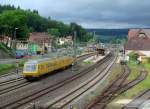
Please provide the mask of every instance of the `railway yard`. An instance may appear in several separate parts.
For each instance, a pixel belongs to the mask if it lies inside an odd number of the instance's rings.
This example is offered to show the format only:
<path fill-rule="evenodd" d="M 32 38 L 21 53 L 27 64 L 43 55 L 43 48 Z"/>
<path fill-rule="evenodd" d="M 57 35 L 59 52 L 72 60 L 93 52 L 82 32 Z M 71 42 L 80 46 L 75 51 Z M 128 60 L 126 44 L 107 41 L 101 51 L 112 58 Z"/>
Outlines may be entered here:
<path fill-rule="evenodd" d="M 140 2 L 137 0 L 63 0 L 59 1 L 55 0 L 0 0 L 0 109 L 150 109 L 150 23 L 148 18 L 150 18 L 150 12 L 148 11 L 150 7 L 150 2 L 147 0 Z"/>
<path fill-rule="evenodd" d="M 118 61 L 119 57 L 116 53 L 112 52 L 108 52 L 104 55 L 98 55 L 94 53 L 86 54 L 87 55 L 78 56 L 75 64 L 69 67 L 57 70 L 47 74 L 41 76 L 38 80 L 28 81 L 22 77 L 23 68 L 19 68 L 19 73 L 16 73 L 15 70 L 12 70 L 7 73 L 0 76 L 0 109 L 139 109 L 143 109 L 142 107 L 146 101 L 150 98 L 149 93 L 150 95 L 150 91 L 149 89 L 142 91 L 137 95 L 129 102 L 125 104 L 118 108 L 110 108 L 109 105 L 120 95 L 124 93 L 143 81 L 148 75 L 148 71 L 144 68 L 140 70 L 135 79 L 129 80 L 128 79 L 132 72 L 129 66 L 125 64 L 121 65 Z"/>

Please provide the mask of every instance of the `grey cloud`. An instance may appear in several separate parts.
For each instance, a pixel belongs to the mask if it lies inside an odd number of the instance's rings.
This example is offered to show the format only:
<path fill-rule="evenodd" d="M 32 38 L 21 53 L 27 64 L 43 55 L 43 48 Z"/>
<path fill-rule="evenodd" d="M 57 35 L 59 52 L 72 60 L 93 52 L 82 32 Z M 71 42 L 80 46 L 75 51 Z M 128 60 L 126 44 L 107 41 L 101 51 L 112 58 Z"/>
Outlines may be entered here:
<path fill-rule="evenodd" d="M 150 21 L 149 23 L 150 15 L 150 11 L 149 13 L 150 7 L 150 1 L 148 0 L 98 0 L 1 0 L 0 3 L 3 4 L 13 4 L 16 6 L 20 5 L 19 6 L 25 9 L 37 9 L 42 16 L 50 16 L 55 19 L 65 21 L 66 23 L 71 22 L 76 22 L 88 28 L 120 28 L 141 27 L 150 27 Z"/>

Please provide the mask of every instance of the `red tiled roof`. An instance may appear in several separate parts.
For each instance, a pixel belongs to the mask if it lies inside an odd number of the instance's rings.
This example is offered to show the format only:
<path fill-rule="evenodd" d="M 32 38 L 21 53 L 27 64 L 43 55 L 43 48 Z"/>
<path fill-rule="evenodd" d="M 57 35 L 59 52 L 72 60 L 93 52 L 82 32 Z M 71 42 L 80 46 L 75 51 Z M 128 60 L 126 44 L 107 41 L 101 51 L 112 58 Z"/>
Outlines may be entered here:
<path fill-rule="evenodd" d="M 34 33 L 30 33 L 29 40 L 29 41 L 33 42 L 41 40 L 48 40 L 52 39 L 47 33 L 43 32 L 32 32 Z"/>
<path fill-rule="evenodd" d="M 147 37 L 149 37 L 150 39 L 150 29 L 129 29 L 128 34 L 128 38 L 129 40 L 134 37 L 138 36 L 139 33 L 145 33 Z"/>
<path fill-rule="evenodd" d="M 126 44 L 125 45 L 125 49 L 128 50 L 148 50 L 149 52 L 150 48 L 150 38 L 146 37 L 145 38 L 135 37 L 131 38 L 133 39 L 128 40 Z"/>

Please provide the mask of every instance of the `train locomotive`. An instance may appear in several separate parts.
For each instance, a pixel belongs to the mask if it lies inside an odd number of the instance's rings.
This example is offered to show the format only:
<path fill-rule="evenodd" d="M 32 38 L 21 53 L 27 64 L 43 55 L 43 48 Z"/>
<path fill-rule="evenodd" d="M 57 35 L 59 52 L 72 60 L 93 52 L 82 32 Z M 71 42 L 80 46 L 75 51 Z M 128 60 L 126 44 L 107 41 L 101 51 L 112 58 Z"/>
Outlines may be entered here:
<path fill-rule="evenodd" d="M 62 57 L 53 59 L 48 58 L 35 60 L 31 60 L 25 63 L 24 66 L 23 73 L 23 77 L 28 80 L 35 79 L 33 78 L 38 78 L 43 75 L 46 74 L 53 72 L 53 71 L 65 68 L 73 64 L 75 60 L 75 58 L 71 56 L 66 56 Z"/>

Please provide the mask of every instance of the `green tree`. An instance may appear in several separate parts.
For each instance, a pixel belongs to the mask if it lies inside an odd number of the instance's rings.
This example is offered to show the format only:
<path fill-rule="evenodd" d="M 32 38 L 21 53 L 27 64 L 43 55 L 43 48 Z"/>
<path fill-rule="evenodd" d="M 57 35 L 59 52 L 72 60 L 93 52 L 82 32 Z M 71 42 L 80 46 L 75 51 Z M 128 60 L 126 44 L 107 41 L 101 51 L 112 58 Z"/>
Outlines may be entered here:
<path fill-rule="evenodd" d="M 77 34 L 76 33 L 77 37 L 76 39 L 79 41 L 84 41 L 84 37 L 87 33 L 85 29 L 84 29 L 79 25 L 75 23 L 71 23 L 70 26 L 70 32 L 73 36 L 75 31 Z"/>
<path fill-rule="evenodd" d="M 55 27 L 59 30 L 60 34 L 60 37 L 64 37 L 68 35 L 69 35 L 69 28 L 70 30 L 69 25 L 67 25 L 62 22 L 57 22 L 57 26 L 56 24 L 57 27 Z"/>
<path fill-rule="evenodd" d="M 117 38 L 115 37 L 113 37 L 110 42 L 112 44 L 116 44 L 117 42 Z"/>
<path fill-rule="evenodd" d="M 0 13 L 1 13 L 8 10 L 15 10 L 16 8 L 12 5 L 13 6 L 9 5 L 1 5 L 0 3 Z"/>
<path fill-rule="evenodd" d="M 85 33 L 87 34 L 83 35 L 83 40 L 82 38 L 83 42 L 92 42 L 93 40 L 93 36 L 94 38 L 93 34 L 89 33 Z"/>
<path fill-rule="evenodd" d="M 65 37 L 69 35 L 72 35 L 73 37 L 75 30 L 76 32 L 76 38 L 78 42 L 85 42 L 90 40 L 91 39 L 91 35 L 81 26 L 75 23 L 66 24 L 62 22 L 54 20 L 51 19 L 51 17 L 45 18 L 39 15 L 38 11 L 36 10 L 30 11 L 32 10 L 24 10 L 20 9 L 20 7 L 15 8 L 14 6 L 8 5 L 0 5 L 0 34 L 3 34 L 11 36 L 13 38 L 15 28 L 19 28 L 16 34 L 18 39 L 23 39 L 28 38 L 29 31 L 30 32 L 46 32 L 48 29 L 48 33 L 56 37 Z"/>
<path fill-rule="evenodd" d="M 4 13 L 0 14 L 0 23 L 2 30 L 1 32 L 6 32 L 4 33 L 12 37 L 13 39 L 13 34 L 15 30 L 15 28 L 19 28 L 17 32 L 17 38 L 26 38 L 28 35 L 28 29 L 26 23 L 26 15 L 25 15 L 23 10 L 13 10 L 9 11 L 5 11 Z M 21 34 L 22 33 L 24 34 Z"/>
<path fill-rule="evenodd" d="M 47 31 L 50 36 L 52 39 L 52 45 L 53 47 L 57 47 L 58 43 L 57 42 L 60 35 L 60 33 L 58 29 L 54 28 L 50 29 L 47 30 Z"/>
<path fill-rule="evenodd" d="M 58 29 L 56 28 L 51 28 L 53 29 L 49 29 L 47 30 L 48 34 L 49 34 L 55 37 L 59 37 L 60 35 L 60 33 Z"/>

